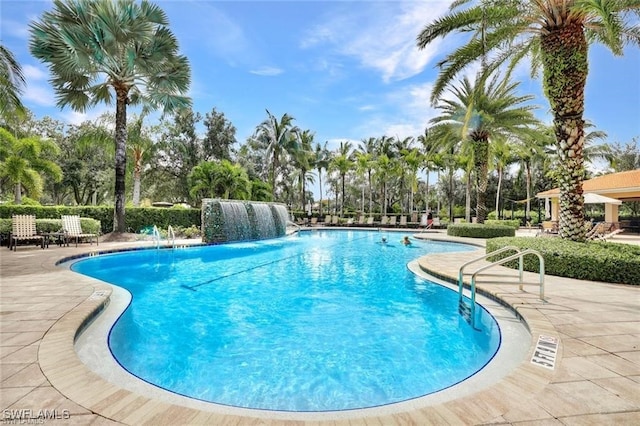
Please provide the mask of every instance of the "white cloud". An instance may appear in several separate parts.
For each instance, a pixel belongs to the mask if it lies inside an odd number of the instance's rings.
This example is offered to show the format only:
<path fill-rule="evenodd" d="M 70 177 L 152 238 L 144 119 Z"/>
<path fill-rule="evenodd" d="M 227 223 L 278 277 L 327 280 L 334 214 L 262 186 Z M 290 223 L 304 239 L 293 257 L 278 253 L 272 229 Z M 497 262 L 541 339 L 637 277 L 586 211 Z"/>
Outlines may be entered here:
<path fill-rule="evenodd" d="M 252 74 L 263 76 L 276 76 L 281 74 L 285 71 L 281 69 L 276 67 L 275 67 L 264 66 L 257 69 L 248 71 Z"/>
<path fill-rule="evenodd" d="M 41 68 L 30 65 L 24 65 L 22 69 L 26 80 L 45 80 L 49 74 L 47 72 L 42 70 Z"/>
<path fill-rule="evenodd" d="M 48 86 L 41 85 L 28 83 L 25 91 L 23 96 L 23 100 L 27 103 L 32 103 L 39 106 L 50 107 L 55 106 L 55 97 L 52 89 Z"/>
<path fill-rule="evenodd" d="M 421 135 L 428 124 L 429 120 L 437 115 L 437 111 L 430 105 L 429 99 L 433 85 L 429 83 L 408 85 L 387 94 L 384 98 L 384 107 L 380 106 L 378 111 L 356 127 L 356 133 L 376 137 L 384 135 L 402 138 Z"/>
<path fill-rule="evenodd" d="M 416 37 L 424 26 L 448 10 L 449 2 L 430 2 L 376 2 L 368 3 L 366 8 L 360 7 L 355 13 L 353 10 L 335 15 L 325 22 L 312 27 L 306 38 L 302 40 L 301 47 L 309 49 L 316 46 L 331 45 L 336 53 L 345 56 L 355 58 L 362 66 L 374 69 L 380 72 L 385 82 L 405 79 L 420 73 L 437 53 L 440 41 L 435 41 L 422 51 L 416 47 Z"/>
<path fill-rule="evenodd" d="M 87 121 L 95 122 L 100 116 L 106 112 L 114 112 L 114 109 L 110 109 L 105 106 L 97 107 L 93 109 L 83 113 L 79 112 L 69 109 L 60 114 L 61 119 L 70 124 L 77 125 Z"/>

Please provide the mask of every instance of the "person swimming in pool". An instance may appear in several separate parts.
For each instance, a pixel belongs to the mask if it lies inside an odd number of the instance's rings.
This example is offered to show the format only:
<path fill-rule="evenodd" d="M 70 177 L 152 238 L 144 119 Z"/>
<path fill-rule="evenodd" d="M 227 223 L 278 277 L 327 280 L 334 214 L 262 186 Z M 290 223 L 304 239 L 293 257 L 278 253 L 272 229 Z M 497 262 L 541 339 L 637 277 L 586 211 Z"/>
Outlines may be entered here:
<path fill-rule="evenodd" d="M 403 241 L 402 239 L 402 244 L 406 245 L 404 246 L 411 245 L 411 242 L 408 236 L 404 236 Z"/>
<path fill-rule="evenodd" d="M 386 237 L 382 237 L 381 239 L 381 243 L 384 244 L 388 243 L 387 242 L 387 238 Z"/>

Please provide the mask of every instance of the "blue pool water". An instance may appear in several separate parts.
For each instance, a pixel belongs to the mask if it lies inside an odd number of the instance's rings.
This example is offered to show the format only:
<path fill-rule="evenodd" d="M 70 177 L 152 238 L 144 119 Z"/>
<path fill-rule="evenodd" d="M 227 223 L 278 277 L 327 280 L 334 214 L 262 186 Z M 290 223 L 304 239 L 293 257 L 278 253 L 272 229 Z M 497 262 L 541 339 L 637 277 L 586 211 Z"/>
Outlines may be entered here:
<path fill-rule="evenodd" d="M 141 379 L 175 393 L 207 401 L 239 407 L 292 411 L 323 411 L 373 407 L 415 398 L 452 386 L 476 373 L 495 355 L 500 343 L 500 331 L 494 319 L 483 309 L 478 309 L 475 331 L 457 313 L 457 292 L 414 276 L 405 266 L 409 261 L 430 253 L 462 251 L 473 249 L 461 244 L 415 241 L 407 248 L 400 243 L 402 234 L 367 231 L 330 231 L 301 232 L 298 236 L 263 241 L 173 250 L 144 250 L 93 257 L 73 263 L 72 270 L 124 287 L 132 294 L 132 302 L 113 327 L 108 340 L 113 355 L 124 368 Z M 389 243 L 380 244 L 381 235 L 387 235 Z"/>

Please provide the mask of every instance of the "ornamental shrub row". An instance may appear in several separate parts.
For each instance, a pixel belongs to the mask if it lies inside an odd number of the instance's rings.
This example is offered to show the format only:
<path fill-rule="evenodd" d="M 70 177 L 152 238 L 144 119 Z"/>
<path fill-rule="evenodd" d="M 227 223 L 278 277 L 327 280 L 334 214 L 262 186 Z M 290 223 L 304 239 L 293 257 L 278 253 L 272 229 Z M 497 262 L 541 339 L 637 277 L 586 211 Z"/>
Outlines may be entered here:
<path fill-rule="evenodd" d="M 640 285 L 640 246 L 610 242 L 592 241 L 582 243 L 556 238 L 545 238 L 518 237 L 514 238 L 497 238 L 486 241 L 487 254 L 505 246 L 512 245 L 522 249 L 530 248 L 540 252 L 545 262 L 545 274 L 584 280 Z M 523 267 L 526 271 L 539 272 L 539 262 L 537 256 L 527 255 L 524 259 Z M 495 256 L 493 260 L 510 256 L 513 252 L 507 252 Z M 504 265 L 513 268 L 517 268 L 517 260 Z"/>
<path fill-rule="evenodd" d="M 515 228 L 511 226 L 501 225 L 477 224 L 462 223 L 458 224 L 449 224 L 447 228 L 447 235 L 459 237 L 480 238 L 511 237 L 515 236 Z"/>
<path fill-rule="evenodd" d="M 519 229 L 520 225 L 520 220 L 518 219 L 502 220 L 496 220 L 488 219 L 483 223 L 486 225 L 492 225 L 490 226 L 499 225 L 510 226 L 514 228 L 515 229 Z"/>
<path fill-rule="evenodd" d="M 127 232 L 137 233 L 146 228 L 154 226 L 165 229 L 170 225 L 175 228 L 179 227 L 188 228 L 195 226 L 199 228 L 201 223 L 200 209 L 184 208 L 180 207 L 170 208 L 144 207 L 126 207 L 126 219 Z M 15 214 L 22 214 L 35 215 L 37 219 L 60 219 L 62 215 L 78 215 L 82 218 L 91 218 L 100 222 L 102 235 L 113 231 L 113 224 L 114 208 L 110 206 L 36 206 L 14 205 L 0 205 L 0 218 L 9 219 Z"/>

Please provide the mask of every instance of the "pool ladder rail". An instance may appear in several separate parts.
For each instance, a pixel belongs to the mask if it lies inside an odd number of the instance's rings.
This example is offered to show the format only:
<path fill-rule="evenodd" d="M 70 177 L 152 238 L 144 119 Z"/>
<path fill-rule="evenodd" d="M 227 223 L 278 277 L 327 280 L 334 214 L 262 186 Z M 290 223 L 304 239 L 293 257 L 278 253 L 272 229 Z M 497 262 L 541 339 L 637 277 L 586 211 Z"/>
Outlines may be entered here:
<path fill-rule="evenodd" d="M 540 252 L 532 249 L 526 249 L 522 251 L 517 247 L 513 246 L 507 246 L 500 249 L 471 260 L 462 265 L 459 270 L 458 281 L 458 290 L 459 294 L 458 311 L 472 327 L 475 327 L 476 295 L 476 287 L 478 274 L 496 266 L 502 265 L 510 261 L 518 259 L 519 263 L 518 274 L 518 282 L 512 282 L 504 281 L 506 277 L 501 275 L 502 281 L 492 281 L 484 282 L 481 284 L 499 284 L 503 285 L 514 284 L 518 285 L 521 292 L 524 285 L 539 285 L 540 289 L 540 300 L 545 301 L 544 296 L 544 281 L 545 271 L 544 260 Z M 534 255 L 538 257 L 539 261 L 539 280 L 536 282 L 525 282 L 523 278 L 524 274 L 523 265 L 523 259 L 525 255 Z M 472 272 L 465 273 L 463 269 L 472 264 L 487 259 L 493 256 L 508 251 L 515 251 L 516 253 L 506 257 L 482 266 Z M 464 279 L 465 275 L 471 275 L 470 294 L 470 304 L 465 303 L 463 295 L 464 289 Z"/>
<path fill-rule="evenodd" d="M 167 229 L 167 242 L 171 244 L 171 248 L 174 249 L 176 248 L 175 237 L 175 232 L 170 224 Z M 157 250 L 158 248 L 159 250 L 162 239 L 161 235 L 156 225 L 154 225 L 153 230 L 153 236 Z"/>

